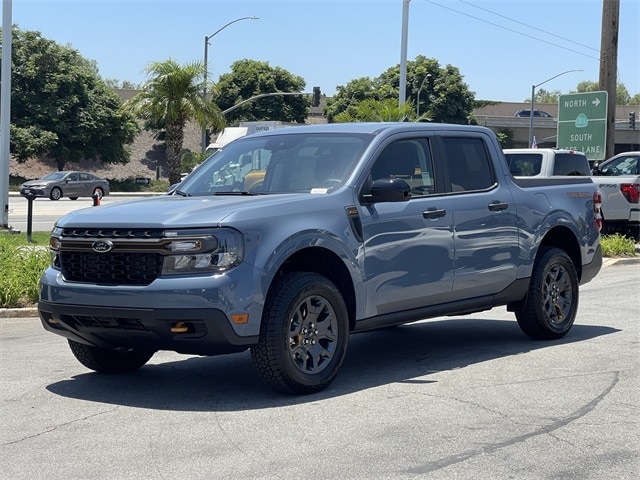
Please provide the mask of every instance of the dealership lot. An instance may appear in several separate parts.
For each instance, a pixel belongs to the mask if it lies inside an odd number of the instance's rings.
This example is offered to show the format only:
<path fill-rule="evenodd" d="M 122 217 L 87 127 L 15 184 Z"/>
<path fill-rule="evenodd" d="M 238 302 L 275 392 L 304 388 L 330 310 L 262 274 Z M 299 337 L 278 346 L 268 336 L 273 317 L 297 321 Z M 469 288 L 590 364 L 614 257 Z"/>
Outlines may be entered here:
<path fill-rule="evenodd" d="M 411 325 L 353 336 L 345 364 L 334 384 L 322 393 L 304 397 L 281 396 L 263 385 L 251 365 L 248 352 L 213 358 L 190 357 L 162 351 L 137 373 L 120 376 L 104 376 L 87 371 L 73 357 L 63 339 L 45 332 L 36 318 L 0 319 L 3 332 L 0 341 L 3 416 L 0 432 L 0 470 L 7 479 L 35 479 L 298 478 L 519 478 L 632 479 L 640 474 L 639 393 L 640 351 L 637 302 L 620 300 L 636 298 L 640 287 L 637 264 L 621 262 L 604 267 L 596 279 L 582 288 L 577 322 L 570 334 L 559 342 L 535 342 L 522 335 L 511 314 L 502 309 L 456 318 L 440 318 Z"/>

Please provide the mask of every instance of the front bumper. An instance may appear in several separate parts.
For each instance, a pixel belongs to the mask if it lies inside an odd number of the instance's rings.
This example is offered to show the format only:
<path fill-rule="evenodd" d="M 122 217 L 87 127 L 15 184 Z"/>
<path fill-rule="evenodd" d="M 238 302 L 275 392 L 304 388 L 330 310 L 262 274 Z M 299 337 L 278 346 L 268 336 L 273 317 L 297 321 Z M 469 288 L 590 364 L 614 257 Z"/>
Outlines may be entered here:
<path fill-rule="evenodd" d="M 144 309 L 103 307 L 61 304 L 40 301 L 38 305 L 39 316 L 45 329 L 77 342 L 103 348 L 134 348 L 158 350 L 168 350 L 185 354 L 214 355 L 237 352 L 245 350 L 257 342 L 257 336 L 242 337 L 237 335 L 231 326 L 224 312 L 214 309 L 193 308 L 189 309 L 170 309 L 156 308 Z"/>
<path fill-rule="evenodd" d="M 145 286 L 104 285 L 66 281 L 60 271 L 51 267 L 47 268 L 40 279 L 39 315 L 45 329 L 81 343 L 108 348 L 120 347 L 175 351 L 188 354 L 211 355 L 242 351 L 258 341 L 262 308 L 261 296 L 255 294 L 262 273 L 244 262 L 227 274 L 211 275 L 160 277 Z M 247 323 L 234 323 L 232 316 L 247 314 Z"/>

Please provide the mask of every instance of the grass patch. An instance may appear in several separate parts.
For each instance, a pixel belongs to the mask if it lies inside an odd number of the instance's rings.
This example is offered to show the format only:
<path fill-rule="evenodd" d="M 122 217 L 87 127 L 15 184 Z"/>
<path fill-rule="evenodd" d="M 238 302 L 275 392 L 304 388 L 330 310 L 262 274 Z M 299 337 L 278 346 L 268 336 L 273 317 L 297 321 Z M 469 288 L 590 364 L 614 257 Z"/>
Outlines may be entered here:
<path fill-rule="evenodd" d="M 0 270 L 2 274 L 0 278 L 0 307 L 10 308 L 31 305 L 37 302 L 39 295 L 39 289 L 38 285 L 40 276 L 50 262 L 48 247 L 49 232 L 37 232 L 32 235 L 32 242 L 27 241 L 26 235 L 4 233 L 0 234 Z"/>
<path fill-rule="evenodd" d="M 631 257 L 637 255 L 635 242 L 632 238 L 617 233 L 612 235 L 605 235 L 601 237 L 601 245 L 603 256 L 608 257 Z"/>

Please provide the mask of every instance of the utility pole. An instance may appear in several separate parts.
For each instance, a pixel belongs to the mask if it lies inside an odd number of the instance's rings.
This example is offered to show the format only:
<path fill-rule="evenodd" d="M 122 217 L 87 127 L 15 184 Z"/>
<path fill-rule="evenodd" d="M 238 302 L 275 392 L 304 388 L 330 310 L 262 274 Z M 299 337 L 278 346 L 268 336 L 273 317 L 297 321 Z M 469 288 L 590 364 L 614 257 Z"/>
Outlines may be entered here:
<path fill-rule="evenodd" d="M 607 91 L 608 102 L 606 129 L 606 137 L 605 158 L 611 158 L 615 153 L 615 128 L 617 73 L 618 43 L 619 24 L 620 0 L 603 0 L 599 79 L 599 90 L 603 91 Z"/>

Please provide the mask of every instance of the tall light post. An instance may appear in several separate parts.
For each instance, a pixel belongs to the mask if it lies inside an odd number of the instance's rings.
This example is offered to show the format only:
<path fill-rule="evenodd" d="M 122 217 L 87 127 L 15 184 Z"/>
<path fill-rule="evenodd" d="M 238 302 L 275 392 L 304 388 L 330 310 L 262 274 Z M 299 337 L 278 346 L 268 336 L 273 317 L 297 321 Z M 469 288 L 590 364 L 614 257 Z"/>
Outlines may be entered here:
<path fill-rule="evenodd" d="M 244 17 L 238 18 L 229 22 L 220 28 L 212 34 L 204 37 L 204 75 L 203 92 L 203 96 L 206 100 L 207 94 L 207 88 L 208 66 L 208 48 L 210 39 L 216 35 L 229 26 L 237 22 L 244 20 L 256 20 L 260 17 L 252 16 Z M 205 152 L 207 145 L 207 131 L 206 127 L 202 129 L 202 152 Z"/>
<path fill-rule="evenodd" d="M 405 104 L 406 98 L 406 85 L 407 55 L 408 33 L 409 3 L 412 0 L 403 0 L 402 20 L 401 37 L 401 53 L 399 87 L 399 106 L 401 107 Z"/>
<path fill-rule="evenodd" d="M 562 75 L 573 72 L 581 72 L 585 70 L 579 69 L 571 69 L 558 74 L 538 84 L 532 85 L 531 98 L 530 120 L 529 125 L 529 130 L 528 147 L 531 148 L 533 143 L 533 127 L 534 109 L 535 93 L 535 89 L 540 86 Z"/>
<path fill-rule="evenodd" d="M 426 81 L 432 77 L 431 74 L 427 74 L 424 78 L 421 84 L 417 93 L 416 104 L 416 121 L 419 121 L 419 117 L 420 117 L 419 111 L 420 107 L 419 106 L 420 98 L 420 94 L 423 87 Z"/>

